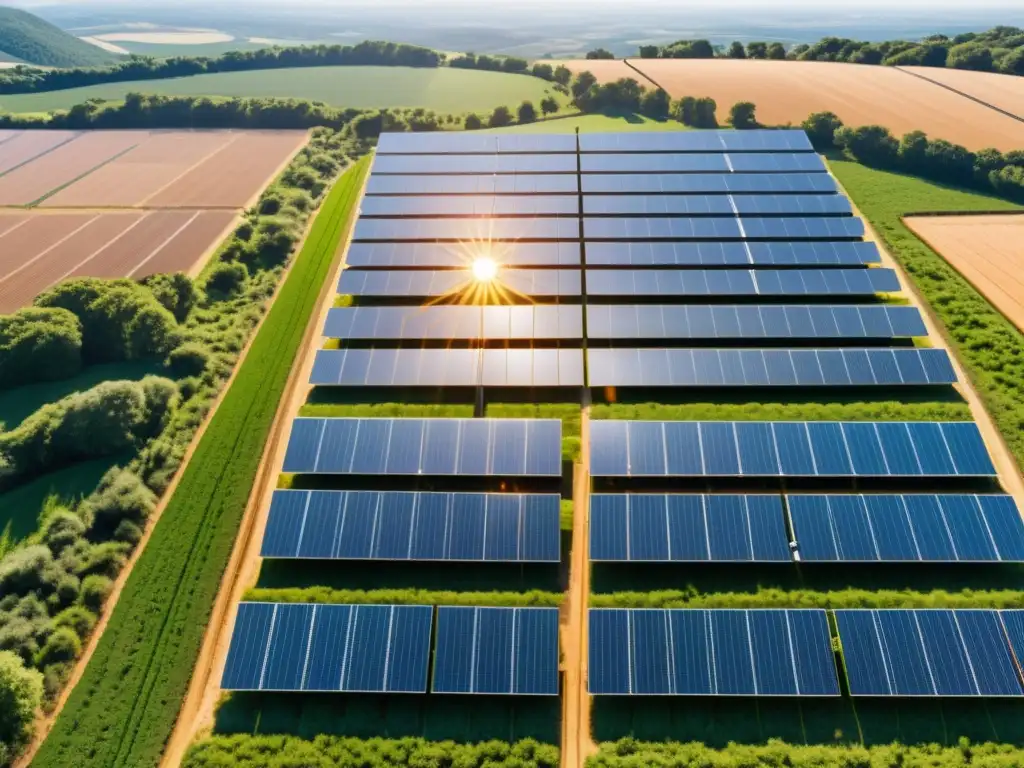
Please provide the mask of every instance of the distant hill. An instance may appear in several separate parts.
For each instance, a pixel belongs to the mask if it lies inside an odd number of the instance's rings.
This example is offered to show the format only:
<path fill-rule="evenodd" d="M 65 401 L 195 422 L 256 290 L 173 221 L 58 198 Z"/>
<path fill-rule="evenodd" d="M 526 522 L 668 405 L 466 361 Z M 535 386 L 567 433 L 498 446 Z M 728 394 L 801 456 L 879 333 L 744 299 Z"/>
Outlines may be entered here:
<path fill-rule="evenodd" d="M 0 60 L 19 60 L 34 65 L 65 68 L 72 67 L 105 66 L 117 60 L 117 56 L 85 42 L 36 16 L 24 11 L 7 7 L 0 7 Z"/>

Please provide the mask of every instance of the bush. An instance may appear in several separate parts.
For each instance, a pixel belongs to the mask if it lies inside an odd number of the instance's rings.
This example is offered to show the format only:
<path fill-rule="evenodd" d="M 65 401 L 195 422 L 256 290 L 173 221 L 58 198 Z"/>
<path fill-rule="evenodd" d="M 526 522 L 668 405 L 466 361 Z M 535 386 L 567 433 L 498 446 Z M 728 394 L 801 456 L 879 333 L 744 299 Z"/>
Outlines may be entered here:
<path fill-rule="evenodd" d="M 545 97 L 540 103 L 542 112 L 545 116 L 557 113 L 560 109 L 560 103 L 553 97 Z"/>
<path fill-rule="evenodd" d="M 812 114 L 801 124 L 802 129 L 806 132 L 814 148 L 820 152 L 826 151 L 835 147 L 835 132 L 844 126 L 842 122 L 833 112 L 821 112 Z"/>
<path fill-rule="evenodd" d="M 75 632 L 70 627 L 61 627 L 52 633 L 37 656 L 35 662 L 36 667 L 44 667 L 52 664 L 73 661 L 81 652 L 81 641 Z"/>
<path fill-rule="evenodd" d="M 80 370 L 82 363 L 82 331 L 80 322 L 74 314 L 59 308 L 33 308 L 21 309 L 12 315 L 0 316 L 0 389 L 42 381 L 59 380 L 72 377 Z"/>
<path fill-rule="evenodd" d="M 754 104 L 750 102 L 738 102 L 731 107 L 729 121 L 733 128 L 740 130 L 757 128 L 756 109 Z"/>
<path fill-rule="evenodd" d="M 47 545 L 54 556 L 58 556 L 65 548 L 72 545 L 84 535 L 86 530 L 86 525 L 78 515 L 67 510 L 61 510 L 47 518 L 42 531 L 42 542 Z"/>
<path fill-rule="evenodd" d="M 0 763 L 7 763 L 30 738 L 35 715 L 42 702 L 43 688 L 43 679 L 39 672 L 25 668 L 21 660 L 13 653 L 0 651 Z"/>
<path fill-rule="evenodd" d="M 207 276 L 204 286 L 205 291 L 213 298 L 226 299 L 231 297 L 238 293 L 245 284 L 248 277 L 248 271 L 244 265 L 236 263 L 219 263 L 211 269 Z"/>
<path fill-rule="evenodd" d="M 16 550 L 0 560 L 0 595 L 27 595 L 38 592 L 45 593 L 50 591 L 51 584 L 49 571 L 53 563 L 53 557 L 48 547 L 40 545 L 33 545 Z"/>
<path fill-rule="evenodd" d="M 898 156 L 899 143 L 891 134 L 888 129 L 881 126 L 863 126 L 858 128 L 843 127 L 835 132 L 835 145 L 845 150 L 849 157 L 865 165 L 880 168 L 891 168 L 895 166 Z"/>
<path fill-rule="evenodd" d="M 141 528 L 155 507 L 157 498 L 133 472 L 119 468 L 113 468 L 105 474 L 97 490 L 81 504 L 80 514 L 90 522 L 90 532 L 96 540 L 105 540 L 117 531 L 122 522 L 127 521 Z"/>
<path fill-rule="evenodd" d="M 493 128 L 504 127 L 512 124 L 512 116 L 508 107 L 500 106 L 494 109 L 488 120 L 488 127 Z"/>
<path fill-rule="evenodd" d="M 660 88 L 649 90 L 645 92 L 641 100 L 640 109 L 641 114 L 656 120 L 664 120 L 668 118 L 671 110 L 671 100 L 667 92 Z"/>
<path fill-rule="evenodd" d="M 172 350 L 165 363 L 166 366 L 176 378 L 184 378 L 194 376 L 199 376 L 205 371 L 211 356 L 209 350 L 201 344 L 194 342 L 188 342 Z"/>
<path fill-rule="evenodd" d="M 83 605 L 98 614 L 102 609 L 103 605 L 113 588 L 113 582 L 109 577 L 97 574 L 86 576 L 82 583 L 81 598 Z"/>
<path fill-rule="evenodd" d="M 175 273 L 171 274 L 158 274 L 145 278 L 142 282 L 153 294 L 157 301 L 174 316 L 179 323 L 184 322 L 193 308 L 198 303 L 199 294 L 190 278 L 185 273 Z"/>
<path fill-rule="evenodd" d="M 483 123 L 480 117 L 473 113 L 471 113 L 465 117 L 464 126 L 466 130 L 478 130 L 483 127 Z"/>
<path fill-rule="evenodd" d="M 520 124 L 528 124 L 536 121 L 537 115 L 534 105 L 529 101 L 524 101 L 519 107 L 517 111 L 517 119 Z"/>
<path fill-rule="evenodd" d="M 97 621 L 97 617 L 82 605 L 75 605 L 65 609 L 56 615 L 53 620 L 53 626 L 58 629 L 64 627 L 71 629 L 80 638 L 86 638 L 92 633 Z"/>

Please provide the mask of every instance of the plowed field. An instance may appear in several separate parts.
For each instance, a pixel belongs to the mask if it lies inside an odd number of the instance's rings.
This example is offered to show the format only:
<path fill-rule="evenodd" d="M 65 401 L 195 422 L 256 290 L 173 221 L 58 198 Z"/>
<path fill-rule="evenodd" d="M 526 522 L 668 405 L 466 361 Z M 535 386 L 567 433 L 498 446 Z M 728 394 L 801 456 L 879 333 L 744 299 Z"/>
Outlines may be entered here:
<path fill-rule="evenodd" d="M 907 225 L 955 268 L 1004 315 L 1024 332 L 1024 250 L 1021 245 L 1024 241 L 1024 215 L 1009 215 L 981 216 L 909 217 L 904 220 Z"/>

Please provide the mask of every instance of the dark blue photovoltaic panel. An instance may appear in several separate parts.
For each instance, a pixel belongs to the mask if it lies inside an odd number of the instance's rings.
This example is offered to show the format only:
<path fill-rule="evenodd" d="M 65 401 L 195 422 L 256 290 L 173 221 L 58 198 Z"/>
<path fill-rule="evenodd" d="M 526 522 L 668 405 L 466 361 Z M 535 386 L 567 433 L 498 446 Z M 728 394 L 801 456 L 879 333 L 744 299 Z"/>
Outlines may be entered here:
<path fill-rule="evenodd" d="M 880 263 L 880 257 L 876 244 L 869 242 L 833 242 L 680 242 L 595 242 L 587 244 L 587 267 L 602 266 L 728 266 L 763 267 L 783 265 L 804 266 L 856 266 Z M 358 246 L 354 245 L 350 248 L 349 263 L 352 251 Z"/>
<path fill-rule="evenodd" d="M 477 387 L 579 387 L 584 385 L 583 351 L 579 349 L 374 349 L 317 350 L 310 380 L 312 385 L 350 387 L 437 387 L 446 386 Z"/>
<path fill-rule="evenodd" d="M 587 315 L 587 332 L 590 339 L 805 339 L 828 338 L 857 339 L 927 336 L 927 331 L 918 309 L 910 306 L 859 305 L 604 305 L 590 304 Z"/>
<path fill-rule="evenodd" d="M 977 426 L 971 422 L 748 422 L 620 421 L 594 420 L 590 427 L 591 475 L 597 477 L 726 476 L 736 475 L 759 476 L 996 476 Z M 930 445 L 936 458 L 944 455 L 945 463 L 921 461 Z M 770 439 L 763 431 L 747 432 L 750 424 L 765 424 L 771 433 Z M 876 435 L 869 443 L 862 430 L 866 427 Z M 911 461 L 896 463 L 910 454 Z"/>
<path fill-rule="evenodd" d="M 762 562 L 791 562 L 780 496 L 763 495 L 631 494 L 592 494 L 590 512 L 590 557 L 592 561 L 675 562 L 711 561 Z"/>
<path fill-rule="evenodd" d="M 439 340 L 472 339 L 582 339 L 582 307 L 570 305 L 530 305 L 496 306 L 444 305 L 440 306 L 386 307 L 336 307 L 329 310 L 323 333 L 325 337 L 350 340 L 397 339 L 430 339 Z"/>
<path fill-rule="evenodd" d="M 577 194 L 578 184 L 576 174 L 508 174 L 504 175 L 371 175 L 367 182 L 365 196 L 370 197 L 376 195 L 394 195 L 398 196 L 439 194 L 500 195 Z M 825 180 L 831 182 L 831 189 L 826 188 L 806 191 L 835 191 L 836 187 L 830 176 L 824 175 L 819 185 L 825 187 Z"/>
<path fill-rule="evenodd" d="M 787 501 L 800 557 L 804 561 L 877 561 L 1024 562 L 1024 524 L 1011 496 L 1004 495 L 942 494 L 901 494 L 831 495 L 789 495 Z"/>
<path fill-rule="evenodd" d="M 578 197 L 573 195 L 543 196 L 481 196 L 461 195 L 457 196 L 427 195 L 423 196 L 373 196 L 364 198 L 361 202 L 359 212 L 362 217 L 392 218 L 399 217 L 465 217 L 578 216 L 579 209 Z"/>
<path fill-rule="evenodd" d="M 618 153 L 641 152 L 709 152 L 718 151 L 741 152 L 776 152 L 789 151 L 812 152 L 813 148 L 805 132 L 798 129 L 776 130 L 738 130 L 677 131 L 650 133 L 585 133 L 578 135 L 580 152 L 605 152 Z"/>
<path fill-rule="evenodd" d="M 612 173 L 606 174 L 590 173 L 579 176 L 583 194 L 647 194 L 668 193 L 681 194 L 759 194 L 764 193 L 787 194 L 830 194 L 839 192 L 834 179 L 827 173 L 794 173 L 780 174 L 746 173 L 666 173 L 662 172 L 646 173 Z M 369 185 L 374 188 L 372 176 Z M 548 192 L 556 190 L 537 190 Z"/>
<path fill-rule="evenodd" d="M 1024 610 L 1000 610 L 999 615 L 1005 637 L 1009 640 L 1018 673 L 1021 668 L 1021 660 L 1024 660 Z"/>
<path fill-rule="evenodd" d="M 859 296 L 900 291 L 899 282 L 894 270 L 881 268 L 863 269 L 794 269 L 784 270 L 762 269 L 671 269 L 605 270 L 591 269 L 586 272 L 587 294 L 593 296 Z"/>
<path fill-rule="evenodd" d="M 576 174 L 578 162 L 573 154 L 532 155 L 502 154 L 486 155 L 379 155 L 375 158 L 372 169 L 372 175 L 398 174 L 402 175 L 419 174 L 423 175 L 470 174 Z M 812 168 L 802 168 L 794 167 L 793 170 L 815 170 Z"/>
<path fill-rule="evenodd" d="M 383 219 L 361 218 L 357 221 L 353 236 L 354 241 L 449 241 L 461 243 L 462 253 L 471 252 L 472 246 L 466 243 L 508 240 L 579 240 L 579 226 L 577 218 L 565 218 L 485 219 Z M 819 219 L 823 222 L 840 221 L 831 219 Z"/>
<path fill-rule="evenodd" d="M 338 294 L 370 297 L 425 298 L 472 293 L 475 302 L 479 297 L 478 284 L 469 269 L 427 270 L 375 270 L 347 269 L 342 272 L 338 287 Z M 492 283 L 498 289 L 486 292 L 482 299 L 502 303 L 507 292 L 532 297 L 580 296 L 581 292 L 581 271 L 577 269 L 502 269 Z"/>
<path fill-rule="evenodd" d="M 463 243 L 352 243 L 345 258 L 348 267 L 394 268 L 421 267 L 466 269 L 478 255 L 489 255 L 495 262 L 506 267 L 550 266 L 579 266 L 581 262 L 580 246 L 578 242 L 519 243 L 515 242 L 488 243 L 484 254 L 476 253 L 473 247 Z"/>
<path fill-rule="evenodd" d="M 282 472 L 290 473 L 345 474 L 375 475 L 561 476 L 561 421 L 557 419 L 450 419 L 298 418 L 294 421 Z"/>
<path fill-rule="evenodd" d="M 377 155 L 400 154 L 483 154 L 506 153 L 573 153 L 577 152 L 576 137 L 572 134 L 499 134 L 436 132 L 399 132 L 380 134 L 376 150 Z M 788 131 L 793 136 L 783 139 L 774 137 L 763 139 L 769 144 L 764 149 L 751 151 L 765 151 L 783 149 L 804 149 L 799 143 L 800 131 Z M 794 146 L 776 147 L 784 141 L 792 142 Z M 733 146 L 725 148 L 736 151 Z"/>
<path fill-rule="evenodd" d="M 821 610 L 590 609 L 589 636 L 588 691 L 593 695 L 728 695 L 751 696 L 839 696 L 839 688 L 826 613 Z"/>
<path fill-rule="evenodd" d="M 580 155 L 580 169 L 583 174 L 692 173 L 769 173 L 776 174 L 825 172 L 826 168 L 820 157 L 814 153 L 780 153 L 737 154 L 709 153 L 628 153 L 612 154 L 592 153 Z M 428 172 L 460 172 L 456 171 L 433 171 L 411 170 L 400 167 L 396 170 L 383 172 L 423 173 Z M 526 165 L 521 172 L 559 172 Z M 374 171 L 379 173 L 380 162 L 379 158 L 374 167 Z M 489 173 L 511 172 L 506 170 L 494 170 Z M 460 171 L 465 172 L 485 172 L 481 171 Z"/>
<path fill-rule="evenodd" d="M 833 194 L 822 195 L 672 195 L 659 194 L 655 195 L 588 195 L 583 198 L 583 214 L 590 216 L 840 216 L 853 214 L 851 204 L 845 197 Z M 544 202 L 553 198 L 537 198 L 550 209 L 554 204 Z M 365 203 L 361 212 L 367 216 Z M 490 215 L 490 209 L 484 210 Z"/>
<path fill-rule="evenodd" d="M 720 240 L 771 240 L 786 241 L 860 239 L 864 234 L 864 223 L 856 217 L 821 217 L 812 218 L 785 217 L 767 218 L 704 217 L 684 218 L 643 218 L 583 217 L 584 234 L 587 240 L 679 240 L 707 241 Z M 521 237 L 554 239 L 553 235 L 539 235 L 575 221 L 567 219 L 542 219 L 513 221 L 488 219 L 488 226 L 503 233 L 517 225 L 524 228 Z M 441 235 L 410 237 L 384 237 L 382 233 L 391 233 L 390 229 L 381 229 L 371 236 L 364 225 L 375 223 L 397 225 L 396 221 L 380 222 L 362 220 L 357 224 L 355 239 L 442 239 Z M 455 220 L 465 233 L 462 239 L 474 237 L 472 232 L 481 228 L 476 220 Z M 399 231 L 435 231 L 425 227 L 421 230 L 414 229 L 414 225 L 423 225 L 433 220 L 416 220 L 402 223 L 409 225 Z M 525 229 L 526 222 L 537 223 L 536 227 Z M 559 239 L 572 239 L 568 234 Z M 496 240 L 504 238 L 492 235 Z"/>
<path fill-rule="evenodd" d="M 1002 617 L 999 611 L 924 609 L 920 610 L 839 610 L 835 612 L 851 696 L 1020 696 L 1024 694 Z"/>
<path fill-rule="evenodd" d="M 559 657 L 558 608 L 497 608 L 440 606 L 438 610 L 438 623 L 432 691 L 436 693 L 530 695 L 557 695 Z"/>
<path fill-rule="evenodd" d="M 256 691 L 393 692 L 426 693 L 433 609 L 429 606 L 280 604 L 242 602 L 239 607 L 221 685 L 224 690 Z"/>
<path fill-rule="evenodd" d="M 491 494 L 408 492 L 276 490 L 273 496 L 260 556 L 281 559 L 361 559 L 384 560 L 554 562 L 560 561 L 559 496 L 551 494 Z"/>

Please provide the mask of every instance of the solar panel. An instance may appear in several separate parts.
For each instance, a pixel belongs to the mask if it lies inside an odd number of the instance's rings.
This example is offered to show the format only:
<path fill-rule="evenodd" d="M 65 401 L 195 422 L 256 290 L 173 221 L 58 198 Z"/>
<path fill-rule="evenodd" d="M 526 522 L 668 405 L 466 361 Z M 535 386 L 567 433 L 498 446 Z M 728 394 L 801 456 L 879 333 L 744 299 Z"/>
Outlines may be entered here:
<path fill-rule="evenodd" d="M 582 339 L 582 307 L 571 305 L 526 305 L 504 306 L 437 305 L 404 307 L 356 307 L 330 308 L 323 333 L 325 337 L 350 340 L 403 339 L 426 340 L 489 339 Z"/>
<path fill-rule="evenodd" d="M 587 293 L 591 296 L 862 296 L 901 291 L 899 281 L 893 269 L 867 268 L 840 269 L 700 269 L 588 270 L 586 274 Z"/>
<path fill-rule="evenodd" d="M 433 387 L 450 386 L 477 387 L 580 387 L 584 385 L 583 352 L 579 349 L 387 349 L 362 349 L 318 350 L 310 379 L 312 385 L 351 387 Z"/>
<path fill-rule="evenodd" d="M 588 691 L 593 695 L 778 696 L 836 696 L 840 694 L 826 612 L 818 610 L 589 609 L 589 638 Z"/>
<path fill-rule="evenodd" d="M 814 151 L 805 132 L 799 129 L 767 130 L 729 130 L 674 131 L 645 134 L 631 133 L 588 133 L 579 135 L 580 152 L 702 152 L 723 150 L 737 152 Z"/>
<path fill-rule="evenodd" d="M 950 385 L 957 381 L 956 375 L 946 350 L 929 348 L 805 349 L 728 349 L 624 348 L 606 349 L 592 348 L 587 351 L 589 382 L 590 387 L 701 387 L 724 386 L 742 387 L 763 386 L 897 386 Z"/>
<path fill-rule="evenodd" d="M 831 561 L 874 561 L 893 562 L 916 561 L 947 562 L 1024 562 L 1024 523 L 1012 498 L 1006 495 L 944 494 L 902 494 L 852 495 L 830 494 L 826 495 L 790 495 L 787 501 L 801 560 L 814 562 Z"/>
<path fill-rule="evenodd" d="M 643 242 L 587 242 L 587 266 L 751 266 L 755 267 L 778 266 L 856 266 L 880 263 L 880 257 L 876 244 L 869 242 L 840 241 L 836 242 Z"/>
<path fill-rule="evenodd" d="M 347 269 L 342 272 L 338 287 L 338 294 L 364 297 L 427 298 L 461 294 L 472 296 L 474 302 L 505 303 L 516 295 L 538 297 L 581 296 L 581 271 L 577 269 L 499 269 L 498 275 L 490 283 L 492 287 L 481 287 L 469 269 L 429 270 L 371 270 Z"/>
<path fill-rule="evenodd" d="M 295 418 L 282 470 L 287 473 L 438 476 L 561 476 L 561 421 L 556 419 L 455 419 Z"/>
<path fill-rule="evenodd" d="M 585 195 L 593 194 L 696 193 L 720 194 L 733 193 L 771 193 L 832 194 L 838 192 L 837 182 L 827 173 L 789 173 L 785 174 L 747 173 L 658 173 L 631 173 L 608 174 L 590 173 L 579 176 L 580 188 Z"/>
<path fill-rule="evenodd" d="M 498 608 L 441 606 L 438 610 L 438 624 L 432 689 L 433 693 L 466 694 L 558 695 L 559 642 L 558 641 L 558 608 Z"/>
<path fill-rule="evenodd" d="M 580 169 L 583 174 L 640 173 L 771 173 L 776 174 L 825 172 L 826 168 L 821 158 L 815 153 L 754 153 L 750 154 L 702 153 L 650 154 L 638 153 L 608 154 L 591 153 L 580 155 Z M 540 172 L 537 168 L 529 167 L 523 172 Z"/>
<path fill-rule="evenodd" d="M 433 609 L 428 606 L 282 604 L 242 602 L 239 607 L 221 685 L 225 691 L 383 692 L 426 693 Z"/>
<path fill-rule="evenodd" d="M 624 494 L 592 494 L 590 502 L 590 559 L 599 562 L 792 562 L 781 497 L 765 495 Z"/>
<path fill-rule="evenodd" d="M 1024 695 L 1018 665 L 1009 642 L 1002 612 L 991 610 L 947 610 L 943 609 L 901 610 L 837 610 L 835 614 L 851 696 L 975 696 L 996 697 Z"/>
<path fill-rule="evenodd" d="M 577 161 L 574 154 L 492 154 L 488 155 L 376 155 L 371 172 L 375 175 L 398 174 L 402 175 L 413 174 L 429 175 L 438 174 L 577 174 Z"/>
<path fill-rule="evenodd" d="M 353 236 L 354 241 L 431 241 L 460 243 L 463 253 L 472 252 L 472 242 L 487 243 L 498 240 L 580 240 L 579 225 L 577 218 L 485 219 L 384 219 L 360 218 L 356 224 Z"/>
<path fill-rule="evenodd" d="M 607 421 L 599 420 L 590 423 L 591 475 L 595 477 L 739 476 L 828 477 L 945 477 L 952 476 L 989 477 L 997 475 L 975 423 L 967 422 L 711 422 Z"/>
<path fill-rule="evenodd" d="M 497 562 L 560 562 L 560 496 L 553 494 L 504 494 L 416 492 L 275 490 L 261 548 L 261 557 L 281 559 L 378 560 Z"/>
<path fill-rule="evenodd" d="M 737 218 L 733 217 L 641 218 L 583 217 L 584 236 L 588 240 L 691 240 L 698 241 L 721 240 L 777 240 L 781 241 L 859 239 L 864 235 L 864 225 L 860 219 L 852 217 L 823 217 L 812 218 Z M 568 224 L 571 220 L 553 219 L 537 219 L 533 221 L 551 225 L 562 223 Z M 495 220 L 493 225 L 506 224 L 526 224 L 526 221 Z M 415 225 L 423 221 L 408 222 Z"/>
<path fill-rule="evenodd" d="M 918 309 L 910 306 L 866 305 L 604 305 L 590 304 L 587 311 L 587 336 L 592 339 L 824 339 L 884 339 L 926 336 L 927 331 Z"/>
<path fill-rule="evenodd" d="M 591 216 L 798 216 L 852 215 L 852 206 L 846 198 L 837 194 L 815 195 L 772 195 L 768 194 L 750 195 L 635 195 L 588 195 L 583 197 L 583 214 Z"/>
<path fill-rule="evenodd" d="M 581 262 L 580 244 L 576 242 L 521 243 L 517 242 L 489 242 L 484 248 L 465 243 L 351 243 L 346 256 L 346 264 L 350 267 L 432 267 L 465 269 L 473 260 L 481 255 L 487 255 L 506 267 L 553 266 L 579 266 Z"/>
<path fill-rule="evenodd" d="M 373 195 L 428 195 L 432 194 L 505 195 L 578 194 L 578 177 L 574 174 L 528 174 L 440 176 L 435 175 L 397 174 L 393 175 L 371 175 L 367 182 L 364 200 Z M 833 181 L 832 190 L 836 189 Z"/>
<path fill-rule="evenodd" d="M 422 196 L 377 196 L 367 197 L 362 200 L 359 211 L 361 216 L 389 218 L 400 217 L 474 217 L 579 216 L 578 196 L 572 195 L 527 196 L 465 195 L 426 195 Z"/>
<path fill-rule="evenodd" d="M 394 154 L 482 154 L 505 153 L 573 153 L 577 151 L 575 134 L 491 134 L 459 132 L 422 132 L 381 133 L 376 150 L 377 155 Z M 794 137 L 791 141 L 799 141 Z"/>

